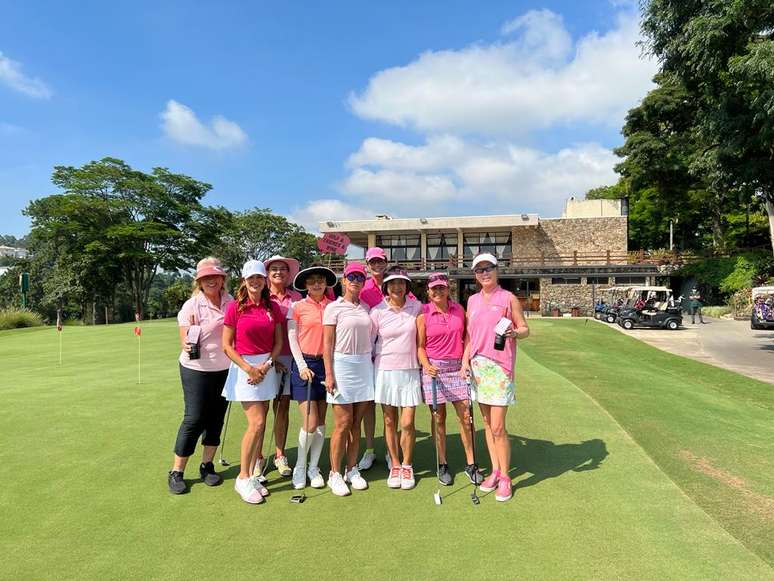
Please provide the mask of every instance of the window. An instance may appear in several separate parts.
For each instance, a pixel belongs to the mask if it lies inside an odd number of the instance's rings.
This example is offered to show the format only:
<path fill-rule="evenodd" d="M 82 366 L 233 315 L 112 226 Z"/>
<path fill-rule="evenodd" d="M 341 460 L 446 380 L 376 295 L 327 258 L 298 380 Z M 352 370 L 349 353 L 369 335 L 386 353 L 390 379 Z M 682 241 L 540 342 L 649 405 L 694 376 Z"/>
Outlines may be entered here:
<path fill-rule="evenodd" d="M 646 285 L 646 277 L 642 276 L 616 276 L 614 279 L 616 285 Z"/>
<path fill-rule="evenodd" d="M 580 284 L 581 282 L 580 277 L 555 277 L 550 280 L 552 280 L 552 284 L 556 285 L 571 284 Z"/>
<path fill-rule="evenodd" d="M 417 261 L 421 259 L 420 235 L 381 235 L 377 236 L 377 245 L 385 251 L 388 261 Z"/>
<path fill-rule="evenodd" d="M 587 285 L 609 285 L 610 277 L 606 276 L 588 276 L 587 279 Z"/>
<path fill-rule="evenodd" d="M 443 233 L 439 234 L 427 234 L 427 258 L 431 260 L 438 260 L 447 259 L 451 256 L 457 256 L 457 247 L 458 237 L 456 233 Z"/>
<path fill-rule="evenodd" d="M 471 259 L 478 254 L 486 252 L 491 253 L 499 259 L 507 258 L 511 258 L 512 254 L 512 236 L 511 232 L 500 232 L 496 233 L 468 233 L 464 234 L 464 258 Z"/>

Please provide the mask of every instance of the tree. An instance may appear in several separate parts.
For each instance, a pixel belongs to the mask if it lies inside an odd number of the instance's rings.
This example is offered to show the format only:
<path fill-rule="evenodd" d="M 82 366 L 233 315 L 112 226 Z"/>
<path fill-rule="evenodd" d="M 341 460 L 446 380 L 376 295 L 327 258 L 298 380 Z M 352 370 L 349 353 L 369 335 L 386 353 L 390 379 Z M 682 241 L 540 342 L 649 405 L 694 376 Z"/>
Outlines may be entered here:
<path fill-rule="evenodd" d="M 255 208 L 239 212 L 231 212 L 223 208 L 218 208 L 213 213 L 218 233 L 216 242 L 211 246 L 211 254 L 220 258 L 228 270 L 238 277 L 245 262 L 251 259 L 264 260 L 273 255 L 279 254 L 296 258 L 303 264 L 308 264 L 318 257 L 315 236 L 308 233 L 300 226 L 279 215 L 273 214 L 270 209 Z"/>
<path fill-rule="evenodd" d="M 77 168 L 69 166 L 56 166 L 51 181 L 65 192 L 37 200 L 29 205 L 26 212 L 33 220 L 32 239 L 55 244 L 58 249 L 55 266 L 63 276 L 67 266 L 79 274 L 88 274 L 91 282 L 90 291 L 114 289 L 119 280 L 125 280 L 130 288 L 135 311 L 142 317 L 152 283 L 159 269 L 172 270 L 189 267 L 212 241 L 216 226 L 214 216 L 202 206 L 201 199 L 212 186 L 184 175 L 171 173 L 166 168 L 154 168 L 150 174 L 135 170 L 121 160 L 106 157 Z M 119 268 L 120 274 L 109 268 L 104 272 L 100 272 L 101 264 Z M 81 253 L 84 257 L 82 263 L 76 260 Z M 68 243 L 61 247 L 62 239 Z"/>
<path fill-rule="evenodd" d="M 647 38 L 646 47 L 662 62 L 662 71 L 674 76 L 685 87 L 696 110 L 696 126 L 698 139 L 706 146 L 696 164 L 697 170 L 706 172 L 713 184 L 738 192 L 744 196 L 757 195 L 763 200 L 768 213 L 771 244 L 774 252 L 774 118 L 774 4 L 769 0 L 645 0 L 642 29 Z"/>

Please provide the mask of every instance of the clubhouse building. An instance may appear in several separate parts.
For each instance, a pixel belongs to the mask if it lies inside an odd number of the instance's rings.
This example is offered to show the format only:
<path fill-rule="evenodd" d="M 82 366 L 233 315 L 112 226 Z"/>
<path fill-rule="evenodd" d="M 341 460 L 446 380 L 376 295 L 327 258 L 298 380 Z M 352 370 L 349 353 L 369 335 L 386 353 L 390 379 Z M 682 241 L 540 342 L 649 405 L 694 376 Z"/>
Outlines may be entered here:
<path fill-rule="evenodd" d="M 451 298 L 464 303 L 477 289 L 470 267 L 473 258 L 483 251 L 497 256 L 500 285 L 517 295 L 525 310 L 544 314 L 569 313 L 577 315 L 591 315 L 595 300 L 601 296 L 601 291 L 613 285 L 654 284 L 659 273 L 657 265 L 630 255 L 627 245 L 628 225 L 628 206 L 626 200 L 576 200 L 570 197 L 560 218 L 543 218 L 535 214 L 519 214 L 430 218 L 395 218 L 379 214 L 375 219 L 338 221 L 333 219 L 320 223 L 320 232 L 346 234 L 353 245 L 363 248 L 378 246 L 384 249 L 391 263 L 400 264 L 410 272 L 415 294 L 425 298 L 424 281 L 431 272 L 446 271 L 451 279 Z M 346 261 L 341 260 L 331 265 L 340 274 Z"/>

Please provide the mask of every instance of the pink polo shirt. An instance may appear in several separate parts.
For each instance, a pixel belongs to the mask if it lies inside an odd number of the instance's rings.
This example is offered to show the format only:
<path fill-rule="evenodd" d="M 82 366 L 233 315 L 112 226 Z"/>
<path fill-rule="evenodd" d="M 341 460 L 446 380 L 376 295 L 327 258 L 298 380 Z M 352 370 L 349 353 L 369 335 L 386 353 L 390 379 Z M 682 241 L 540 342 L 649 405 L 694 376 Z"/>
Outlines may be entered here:
<path fill-rule="evenodd" d="M 302 296 L 299 292 L 287 286 L 285 293 L 281 298 L 277 295 L 273 293 L 270 293 L 270 300 L 278 305 L 282 314 L 283 340 L 283 346 L 280 355 L 291 355 L 288 338 L 287 323 L 288 310 L 293 302 L 301 300 Z"/>
<path fill-rule="evenodd" d="M 486 301 L 481 291 L 473 295 L 468 300 L 468 332 L 471 358 L 479 354 L 495 361 L 512 376 L 513 367 L 515 359 L 515 341 L 511 339 L 506 339 L 505 349 L 501 351 L 494 349 L 495 334 L 494 329 L 501 317 L 512 318 L 510 304 L 513 294 L 498 286 Z"/>
<path fill-rule="evenodd" d="M 416 331 L 416 318 L 420 313 L 422 308 L 420 303 L 413 299 L 407 299 L 403 307 L 399 309 L 388 305 L 386 301 L 382 301 L 371 310 L 370 314 L 377 336 L 374 365 L 376 369 L 393 370 L 414 369 L 419 367 L 417 356 Z"/>
<path fill-rule="evenodd" d="M 271 313 L 262 305 L 257 305 L 249 300 L 243 311 L 238 313 L 238 304 L 236 299 L 227 305 L 223 324 L 235 329 L 234 348 L 241 355 L 255 355 L 269 353 L 273 350 L 275 326 L 284 319 L 279 306 L 271 301 Z"/>
<path fill-rule="evenodd" d="M 336 333 L 334 351 L 343 354 L 363 354 L 372 352 L 373 341 L 372 324 L 369 314 L 369 306 L 362 301 L 356 305 L 340 297 L 326 306 L 323 316 L 323 325 L 335 325 Z"/>
<path fill-rule="evenodd" d="M 422 312 L 424 319 L 426 337 L 425 344 L 425 349 L 428 357 L 434 359 L 461 359 L 464 351 L 465 311 L 459 303 L 449 301 L 446 314 L 439 310 L 433 302 L 422 305 Z"/>
<path fill-rule="evenodd" d="M 375 281 L 374 277 L 369 277 L 365 282 L 363 287 L 360 292 L 360 300 L 366 303 L 371 308 L 379 304 L 383 299 L 383 294 L 379 285 Z"/>
<path fill-rule="evenodd" d="M 323 314 L 326 307 L 332 302 L 327 296 L 323 295 L 322 300 L 318 302 L 308 296 L 292 304 L 287 317 L 297 322 L 297 339 L 302 353 L 309 355 L 321 355 L 323 351 Z"/>
<path fill-rule="evenodd" d="M 191 316 L 193 315 L 195 324 L 201 326 L 201 332 L 199 341 L 200 353 L 200 359 L 190 360 L 186 351 L 181 351 L 179 361 L 182 366 L 196 371 L 221 371 L 229 368 L 230 361 L 222 349 L 222 334 L 226 307 L 233 299 L 229 293 L 221 292 L 220 305 L 216 306 L 211 303 L 204 293 L 200 292 L 185 302 L 178 313 L 178 323 L 180 327 L 187 327 L 191 325 Z"/>

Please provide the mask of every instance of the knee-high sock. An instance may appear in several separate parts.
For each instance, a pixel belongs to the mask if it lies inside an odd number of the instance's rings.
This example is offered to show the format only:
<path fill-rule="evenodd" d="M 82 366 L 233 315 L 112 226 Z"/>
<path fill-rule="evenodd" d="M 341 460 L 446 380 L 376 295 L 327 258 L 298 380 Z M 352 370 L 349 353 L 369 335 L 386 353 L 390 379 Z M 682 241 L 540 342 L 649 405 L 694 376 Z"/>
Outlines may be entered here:
<path fill-rule="evenodd" d="M 325 431 L 325 426 L 323 425 L 318 426 L 313 434 L 310 449 L 310 467 L 317 467 L 324 443 Z"/>
<path fill-rule="evenodd" d="M 307 433 L 302 426 L 299 431 L 298 446 L 298 456 L 296 464 L 304 470 L 306 469 L 307 461 L 307 456 L 310 445 L 313 444 L 314 433 Z"/>

